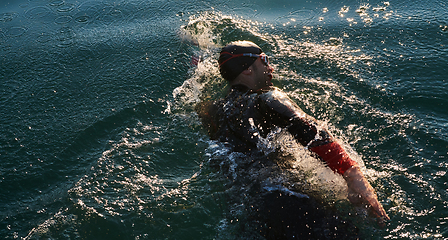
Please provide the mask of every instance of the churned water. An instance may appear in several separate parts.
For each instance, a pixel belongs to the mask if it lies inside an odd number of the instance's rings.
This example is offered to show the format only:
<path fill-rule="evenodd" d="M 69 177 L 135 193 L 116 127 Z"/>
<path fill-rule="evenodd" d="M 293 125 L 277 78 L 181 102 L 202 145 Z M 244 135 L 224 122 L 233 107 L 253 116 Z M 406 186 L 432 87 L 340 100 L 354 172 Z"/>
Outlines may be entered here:
<path fill-rule="evenodd" d="M 267 149 L 274 143 L 293 150 L 289 171 L 268 171 L 271 179 L 302 184 L 321 195 L 323 200 L 338 207 L 342 215 L 356 224 L 363 239 L 448 239 L 448 177 L 448 85 L 447 81 L 448 3 L 441 0 L 419 1 L 267 1 L 263 0 L 245 1 L 146 1 L 22 0 L 13 2 L 0 1 L 0 238 L 9 239 L 261 239 L 250 226 L 250 219 L 244 210 L 251 195 L 243 186 L 247 178 L 238 164 L 244 162 L 247 156 L 230 152 L 226 146 L 209 140 L 194 111 L 195 104 L 202 98 L 214 99 L 225 94 L 225 84 L 218 74 L 216 57 L 220 47 L 231 41 L 244 39 L 254 41 L 269 55 L 276 70 L 273 82 L 287 93 L 305 111 L 325 123 L 334 135 L 340 138 L 359 162 L 391 219 L 382 227 L 358 208 L 350 206 L 346 201 L 343 182 L 323 166 L 319 166 L 298 146 L 292 146 L 285 135 L 273 142 L 265 141 Z M 250 180 L 263 177 L 265 173 L 250 173 Z"/>

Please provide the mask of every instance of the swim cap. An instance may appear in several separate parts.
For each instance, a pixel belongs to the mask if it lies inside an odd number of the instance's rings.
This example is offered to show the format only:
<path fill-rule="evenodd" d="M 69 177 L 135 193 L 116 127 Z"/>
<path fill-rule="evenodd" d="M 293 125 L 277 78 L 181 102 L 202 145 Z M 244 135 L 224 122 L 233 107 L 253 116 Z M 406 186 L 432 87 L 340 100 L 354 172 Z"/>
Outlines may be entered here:
<path fill-rule="evenodd" d="M 262 52 L 261 48 L 252 42 L 248 41 L 236 41 L 229 44 L 222 48 L 219 59 L 218 58 L 219 68 L 220 72 L 223 78 L 229 81 L 233 80 L 242 72 L 251 66 L 257 59 L 253 57 L 243 56 L 238 56 L 238 54 L 248 53 L 257 54 L 261 54 Z"/>

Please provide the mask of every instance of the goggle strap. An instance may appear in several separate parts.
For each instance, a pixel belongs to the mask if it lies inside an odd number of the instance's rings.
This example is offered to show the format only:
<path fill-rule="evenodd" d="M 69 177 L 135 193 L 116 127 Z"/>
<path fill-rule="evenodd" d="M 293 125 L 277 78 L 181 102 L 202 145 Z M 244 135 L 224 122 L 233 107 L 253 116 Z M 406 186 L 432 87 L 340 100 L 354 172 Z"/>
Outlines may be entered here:
<path fill-rule="evenodd" d="M 227 52 L 222 52 L 221 55 L 226 54 L 231 55 L 231 57 L 222 62 L 219 66 L 220 67 L 225 63 L 230 60 L 237 57 L 244 56 L 241 54 L 234 54 Z"/>
<path fill-rule="evenodd" d="M 220 67 L 225 63 L 230 60 L 234 58 L 247 56 L 248 57 L 254 57 L 258 58 L 259 57 L 263 58 L 265 56 L 263 55 L 250 53 L 234 54 L 227 52 L 222 52 L 221 55 L 226 54 L 231 55 L 231 57 L 222 62 L 219 66 Z M 262 60 L 266 63 L 268 62 L 264 59 Z"/>

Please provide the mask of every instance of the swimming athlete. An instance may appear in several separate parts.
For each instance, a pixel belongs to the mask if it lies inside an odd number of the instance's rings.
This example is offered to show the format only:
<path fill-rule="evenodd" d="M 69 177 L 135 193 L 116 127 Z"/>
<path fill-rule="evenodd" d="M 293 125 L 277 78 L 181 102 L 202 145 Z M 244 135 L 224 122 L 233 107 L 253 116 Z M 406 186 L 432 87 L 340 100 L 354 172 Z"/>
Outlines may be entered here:
<path fill-rule="evenodd" d="M 230 84 L 230 90 L 225 99 L 199 104 L 197 108 L 198 115 L 207 128 L 212 139 L 229 143 L 233 146 L 233 150 L 242 152 L 259 151 L 257 144 L 262 136 L 266 138 L 267 134 L 276 128 L 286 129 L 297 141 L 315 154 L 335 172 L 343 176 L 347 184 L 350 193 L 354 194 L 361 200 L 370 205 L 377 217 L 383 220 L 389 220 L 389 217 L 378 200 L 374 190 L 363 175 L 356 161 L 352 160 L 349 155 L 344 149 L 332 136 L 326 129 L 318 125 L 317 121 L 303 111 L 281 90 L 273 86 L 272 81 L 274 68 L 269 65 L 268 57 L 258 45 L 248 41 L 235 41 L 222 48 L 218 61 L 221 76 Z"/>

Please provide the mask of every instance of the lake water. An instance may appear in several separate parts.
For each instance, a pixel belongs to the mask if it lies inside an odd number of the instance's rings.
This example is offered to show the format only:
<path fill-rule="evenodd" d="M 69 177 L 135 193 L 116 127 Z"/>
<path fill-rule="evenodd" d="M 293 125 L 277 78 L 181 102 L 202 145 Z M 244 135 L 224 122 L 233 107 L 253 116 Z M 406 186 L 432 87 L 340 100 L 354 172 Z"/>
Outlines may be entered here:
<path fill-rule="evenodd" d="M 290 0 L 218 1 L 143 0 L 108 1 L 36 0 L 4 1 L 0 3 L 0 238 L 8 239 L 259 239 L 258 235 L 248 227 L 250 220 L 241 206 L 247 202 L 243 188 L 234 181 L 238 178 L 235 163 L 244 156 L 229 152 L 226 146 L 210 141 L 194 111 L 194 106 L 202 97 L 214 99 L 225 94 L 225 82 L 219 77 L 216 60 L 220 47 L 233 40 L 250 40 L 260 45 L 269 56 L 275 69 L 274 84 L 284 90 L 305 111 L 326 124 L 333 134 L 342 140 L 360 164 L 391 218 L 383 228 L 359 209 L 346 203 L 339 178 L 312 164 L 311 157 L 298 157 L 293 164 L 304 173 L 312 173 L 304 181 L 323 196 L 324 201 L 342 207 L 341 213 L 356 224 L 363 239 L 448 239 L 448 186 L 447 182 L 448 134 L 448 4 L 445 0 L 413 1 L 302 1 Z M 192 63 L 192 56 L 201 58 L 198 66 Z"/>

